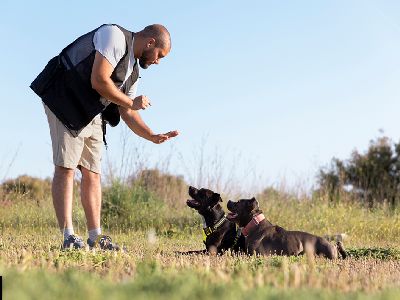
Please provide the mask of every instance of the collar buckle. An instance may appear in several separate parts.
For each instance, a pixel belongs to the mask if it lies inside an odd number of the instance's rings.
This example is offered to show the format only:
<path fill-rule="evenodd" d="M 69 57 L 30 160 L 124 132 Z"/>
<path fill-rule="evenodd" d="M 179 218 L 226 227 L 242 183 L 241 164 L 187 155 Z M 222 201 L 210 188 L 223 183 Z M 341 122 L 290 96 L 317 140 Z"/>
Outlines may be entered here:
<path fill-rule="evenodd" d="M 203 228 L 203 230 L 206 235 L 206 236 L 210 235 L 213 231 L 211 227 L 205 227 L 207 228 Z"/>

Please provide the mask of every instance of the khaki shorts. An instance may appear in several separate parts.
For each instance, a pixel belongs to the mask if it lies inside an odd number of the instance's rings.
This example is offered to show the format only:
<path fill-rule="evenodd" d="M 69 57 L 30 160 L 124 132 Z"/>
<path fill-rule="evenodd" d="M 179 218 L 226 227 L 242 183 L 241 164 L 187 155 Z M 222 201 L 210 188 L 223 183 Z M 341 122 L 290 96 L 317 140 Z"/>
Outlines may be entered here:
<path fill-rule="evenodd" d="M 93 172 L 100 174 L 101 172 L 101 158 L 103 143 L 102 121 L 100 115 L 96 116 L 89 124 L 80 131 L 77 137 L 72 136 L 68 129 L 62 124 L 48 107 L 44 104 L 45 111 L 48 119 L 53 151 L 53 161 L 56 166 L 72 169 L 74 169 L 81 166 Z"/>

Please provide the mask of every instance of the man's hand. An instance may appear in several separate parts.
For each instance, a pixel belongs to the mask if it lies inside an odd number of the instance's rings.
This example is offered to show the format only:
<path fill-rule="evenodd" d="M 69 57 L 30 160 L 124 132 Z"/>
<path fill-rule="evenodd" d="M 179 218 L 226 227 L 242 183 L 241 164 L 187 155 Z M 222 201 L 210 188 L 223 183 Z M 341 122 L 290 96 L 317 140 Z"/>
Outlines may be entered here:
<path fill-rule="evenodd" d="M 154 134 L 152 130 L 144 123 L 139 114 L 138 111 L 131 109 L 126 109 L 122 107 L 119 107 L 119 111 L 122 119 L 133 132 L 139 136 L 154 143 L 159 144 L 164 142 L 169 139 L 178 135 L 178 131 L 171 131 L 164 134 Z"/>
<path fill-rule="evenodd" d="M 164 134 L 156 134 L 151 136 L 151 140 L 153 143 L 160 144 L 173 137 L 175 137 L 180 134 L 179 133 L 178 131 L 171 131 Z"/>
<path fill-rule="evenodd" d="M 132 107 L 130 107 L 134 110 L 139 110 L 143 109 L 143 110 L 150 106 L 151 106 L 151 104 L 147 96 L 141 95 L 136 97 L 135 97 L 132 102 Z"/>

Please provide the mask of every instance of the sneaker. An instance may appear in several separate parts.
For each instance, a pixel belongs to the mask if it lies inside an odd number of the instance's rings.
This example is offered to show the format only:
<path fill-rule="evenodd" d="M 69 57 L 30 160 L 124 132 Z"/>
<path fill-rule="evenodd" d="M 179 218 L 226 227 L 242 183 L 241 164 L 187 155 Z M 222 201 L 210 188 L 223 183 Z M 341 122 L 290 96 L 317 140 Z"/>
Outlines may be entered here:
<path fill-rule="evenodd" d="M 89 238 L 87 241 L 88 246 L 89 244 L 90 249 L 94 248 L 94 247 L 98 246 L 103 250 L 112 250 L 119 251 L 120 249 L 119 245 L 115 243 L 112 243 L 112 238 L 106 235 L 99 235 L 93 243 Z"/>
<path fill-rule="evenodd" d="M 85 247 L 83 240 L 78 236 L 76 235 L 71 235 L 66 239 L 64 240 L 63 244 L 62 249 L 71 249 L 69 248 L 77 249 L 81 249 Z"/>

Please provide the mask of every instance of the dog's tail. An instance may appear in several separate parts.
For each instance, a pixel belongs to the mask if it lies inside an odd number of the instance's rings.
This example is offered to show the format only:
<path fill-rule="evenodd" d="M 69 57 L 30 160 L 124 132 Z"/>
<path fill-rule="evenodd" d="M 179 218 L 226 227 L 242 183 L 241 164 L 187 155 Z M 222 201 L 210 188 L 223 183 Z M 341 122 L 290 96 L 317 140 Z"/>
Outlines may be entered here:
<path fill-rule="evenodd" d="M 346 259 L 348 256 L 348 255 L 345 249 L 344 248 L 343 243 L 340 241 L 339 240 L 336 244 L 337 249 L 340 254 L 342 258 L 342 259 Z"/>

